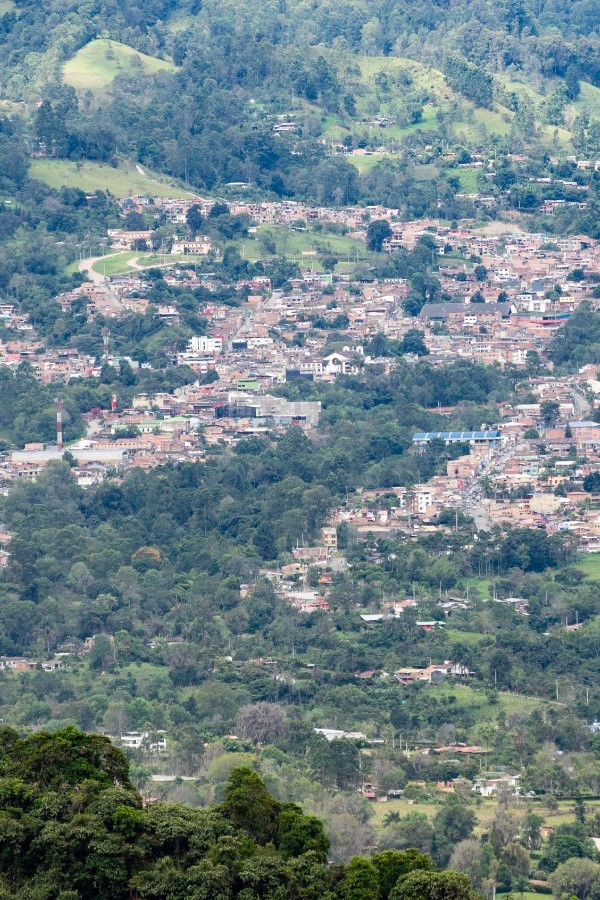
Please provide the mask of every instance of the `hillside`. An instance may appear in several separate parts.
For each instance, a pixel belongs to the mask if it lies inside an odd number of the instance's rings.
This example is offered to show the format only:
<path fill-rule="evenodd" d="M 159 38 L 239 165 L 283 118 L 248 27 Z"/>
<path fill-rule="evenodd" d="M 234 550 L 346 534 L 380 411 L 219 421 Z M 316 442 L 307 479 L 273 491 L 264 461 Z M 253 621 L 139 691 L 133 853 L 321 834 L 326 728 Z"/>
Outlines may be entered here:
<path fill-rule="evenodd" d="M 180 197 L 186 191 L 171 179 L 152 172 L 129 161 L 119 161 L 117 165 L 95 162 L 54 159 L 33 159 L 29 167 L 29 177 L 43 182 L 57 190 L 64 187 L 77 188 L 86 192 L 107 191 L 117 197 L 126 197 L 138 194 L 156 197 Z"/>
<path fill-rule="evenodd" d="M 105 39 L 97 39 L 88 43 L 63 65 L 63 74 L 65 83 L 79 90 L 97 92 L 107 87 L 119 75 L 137 76 L 154 74 L 162 71 L 171 72 L 175 70 L 175 65 L 165 60 L 156 58 L 140 52 L 131 47 L 116 41 Z"/>
<path fill-rule="evenodd" d="M 466 0 L 431 1 L 419 7 L 407 2 L 347 0 L 340 4 L 291 0 L 280 8 L 266 0 L 201 5 L 187 0 L 159 0 L 141 7 L 136 0 L 113 0 L 96 9 L 68 2 L 60 11 L 48 0 L 31 7 L 22 2 L 0 16 L 0 100 L 23 112 L 23 130 L 38 154 L 69 162 L 110 163 L 122 157 L 191 185 L 196 190 L 227 195 L 229 184 L 248 183 L 257 196 L 375 204 L 387 195 L 394 206 L 414 191 L 404 183 L 403 153 L 420 164 L 436 164 L 424 202 L 409 203 L 408 214 L 425 214 L 439 198 L 448 219 L 465 212 L 446 203 L 452 178 L 471 194 L 490 186 L 433 159 L 443 153 L 484 152 L 519 154 L 523 150 L 593 156 L 600 152 L 600 44 L 586 0 L 561 6 L 517 0 L 498 6 L 490 3 L 475 7 Z M 343 151 L 381 151 L 374 163 L 357 154 L 341 159 Z M 287 118 L 292 130 L 282 134 L 276 126 Z"/>

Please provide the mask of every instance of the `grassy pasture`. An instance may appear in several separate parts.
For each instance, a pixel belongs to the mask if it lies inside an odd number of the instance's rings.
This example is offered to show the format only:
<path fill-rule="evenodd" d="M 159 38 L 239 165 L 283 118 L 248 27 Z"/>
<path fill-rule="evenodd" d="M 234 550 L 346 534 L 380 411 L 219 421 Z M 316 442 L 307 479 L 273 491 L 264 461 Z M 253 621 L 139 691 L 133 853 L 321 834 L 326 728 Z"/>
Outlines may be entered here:
<path fill-rule="evenodd" d="M 161 71 L 173 72 L 176 68 L 171 62 L 146 55 L 125 44 L 106 39 L 98 39 L 89 42 L 64 64 L 63 73 L 65 82 L 78 90 L 98 92 L 108 87 L 117 75 L 151 75 Z"/>
<path fill-rule="evenodd" d="M 139 194 L 156 197 L 184 197 L 187 191 L 165 176 L 144 169 L 138 170 L 132 161 L 122 161 L 116 168 L 107 163 L 91 162 L 80 162 L 58 159 L 33 159 L 29 169 L 30 177 L 43 181 L 52 188 L 71 187 L 78 188 L 86 192 L 92 192 L 98 190 L 109 192 L 118 197 L 125 197 Z"/>

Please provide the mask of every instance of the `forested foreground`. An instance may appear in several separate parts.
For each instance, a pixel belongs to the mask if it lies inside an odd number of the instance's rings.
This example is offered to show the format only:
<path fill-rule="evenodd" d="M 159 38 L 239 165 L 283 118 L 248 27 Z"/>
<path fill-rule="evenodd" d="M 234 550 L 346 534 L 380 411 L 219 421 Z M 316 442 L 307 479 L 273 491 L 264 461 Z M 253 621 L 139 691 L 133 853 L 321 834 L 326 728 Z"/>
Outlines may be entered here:
<path fill-rule="evenodd" d="M 355 856 L 345 866 L 328 864 L 329 842 L 319 819 L 304 814 L 299 806 L 274 799 L 256 773 L 248 768 L 234 769 L 228 780 L 222 803 L 203 811 L 192 810 L 184 806 L 155 803 L 144 809 L 140 795 L 132 788 L 125 756 L 104 737 L 83 735 L 72 727 L 52 734 L 41 732 L 25 740 L 6 727 L 0 733 L 0 897 L 4 900 L 119 900 L 132 897 L 151 900 L 334 900 L 477 900 L 467 875 L 437 870 L 431 858 L 415 850 L 378 852 L 371 860 Z"/>

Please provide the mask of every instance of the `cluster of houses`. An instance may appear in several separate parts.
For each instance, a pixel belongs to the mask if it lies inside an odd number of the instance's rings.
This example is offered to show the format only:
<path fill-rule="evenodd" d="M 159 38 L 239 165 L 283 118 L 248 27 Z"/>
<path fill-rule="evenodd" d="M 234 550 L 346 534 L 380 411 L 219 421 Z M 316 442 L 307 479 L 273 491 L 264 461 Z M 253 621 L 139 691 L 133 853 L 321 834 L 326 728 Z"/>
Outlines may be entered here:
<path fill-rule="evenodd" d="M 417 327 L 422 333 L 432 366 L 463 359 L 526 370 L 532 398 L 521 406 L 499 405 L 499 420 L 470 431 L 416 431 L 413 440 L 417 451 L 433 441 L 463 444 L 469 453 L 447 464 L 447 471 L 424 484 L 386 489 L 386 501 L 376 492 L 362 491 L 336 512 L 330 525 L 348 524 L 359 533 L 403 531 L 410 535 L 441 527 L 435 519 L 446 508 L 478 512 L 477 527 L 505 522 L 569 530 L 587 550 L 600 547 L 600 517 L 582 482 L 600 463 L 600 426 L 594 421 L 594 401 L 600 391 L 598 366 L 590 366 L 571 379 L 555 378 L 547 358 L 548 343 L 584 298 L 594 303 L 600 268 L 599 243 L 587 238 L 561 238 L 524 232 L 514 225 L 476 229 L 469 221 L 450 227 L 433 220 L 399 222 L 397 209 L 376 206 L 334 209 L 289 201 L 255 203 L 242 201 L 230 205 L 231 214 L 246 213 L 255 228 L 268 224 L 293 228 L 316 222 L 344 227 L 357 242 L 365 241 L 369 221 L 386 220 L 392 233 L 383 249 L 411 249 L 426 235 L 438 266 L 441 300 L 424 304 L 416 320 L 402 306 L 410 287 L 402 277 L 352 281 L 348 273 L 334 276 L 306 266 L 282 288 L 275 289 L 266 274 L 236 281 L 230 285 L 246 297 L 238 307 L 205 301 L 197 311 L 207 323 L 206 334 L 191 335 L 187 346 L 172 354 L 171 364 L 189 366 L 199 380 L 170 392 L 137 395 L 128 409 L 120 409 L 118 396 L 109 410 L 91 410 L 88 436 L 69 448 L 76 461 L 75 476 L 83 487 L 121 474 L 129 467 L 153 468 L 168 461 L 204 461 L 207 451 L 297 425 L 310 432 L 320 424 L 320 403 L 289 401 L 276 395 L 276 387 L 287 382 L 333 381 L 344 375 L 391 371 L 396 357 L 385 353 L 385 341 L 398 341 Z M 73 348 L 46 348 L 14 305 L 2 304 L 0 318 L 12 337 L 0 341 L 0 364 L 13 368 L 28 361 L 36 378 L 47 385 L 98 376 L 101 364 L 118 366 L 124 359 L 111 353 L 108 337 L 101 359 Z M 180 313 L 176 305 L 149 305 L 150 282 L 142 271 L 133 272 L 88 283 L 56 298 L 64 310 L 83 300 L 89 318 L 149 311 L 164 322 L 178 324 Z M 122 202 L 122 213 L 147 212 L 150 206 L 176 228 L 185 226 L 191 205 L 209 216 L 214 202 L 200 197 L 150 200 L 136 196 Z M 36 478 L 45 465 L 63 454 L 58 446 L 29 445 L 0 459 L 0 479 Z M 213 275 L 182 266 L 163 269 L 167 284 L 212 289 L 223 288 Z M 122 242 L 146 240 L 147 235 L 120 228 L 108 235 L 117 249 Z M 327 600 L 304 589 L 294 600 L 301 608 L 319 608 Z M 476 500 L 468 495 L 472 486 L 487 481 L 486 494 Z M 328 343 L 332 329 L 343 338 L 333 351 Z M 550 422 L 544 412 L 550 401 L 558 412 Z M 438 409 L 451 422 L 453 409 Z"/>

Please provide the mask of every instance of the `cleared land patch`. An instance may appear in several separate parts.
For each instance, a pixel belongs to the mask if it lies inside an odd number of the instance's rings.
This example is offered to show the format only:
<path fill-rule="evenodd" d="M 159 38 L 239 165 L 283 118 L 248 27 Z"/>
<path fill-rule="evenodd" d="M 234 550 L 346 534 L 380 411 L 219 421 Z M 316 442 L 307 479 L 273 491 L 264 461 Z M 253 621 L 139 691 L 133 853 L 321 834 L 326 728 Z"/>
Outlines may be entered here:
<path fill-rule="evenodd" d="M 118 197 L 125 197 L 138 194 L 156 197 L 184 197 L 187 191 L 166 177 L 144 169 L 140 172 L 131 161 L 123 161 L 116 168 L 107 163 L 89 162 L 80 162 L 56 159 L 36 159 L 31 162 L 29 173 L 30 177 L 43 181 L 52 188 L 71 187 L 78 188 L 86 192 L 100 190 L 109 192 Z"/>
<path fill-rule="evenodd" d="M 173 63 L 144 54 L 125 44 L 106 39 L 98 39 L 90 42 L 83 47 L 69 60 L 63 66 L 64 79 L 66 83 L 79 90 L 99 91 L 107 87 L 118 74 L 137 75 L 143 74 L 151 75 L 161 71 L 173 72 L 176 68 Z"/>

